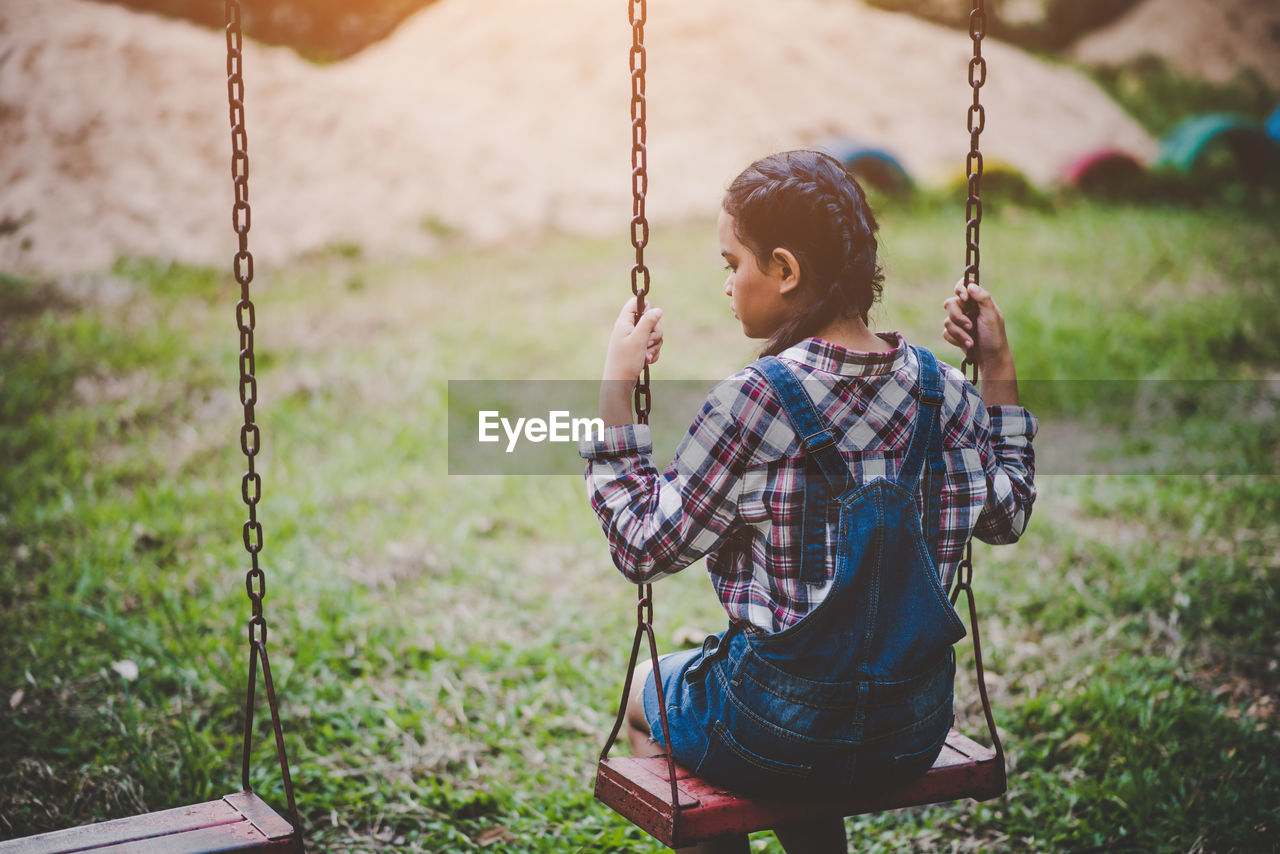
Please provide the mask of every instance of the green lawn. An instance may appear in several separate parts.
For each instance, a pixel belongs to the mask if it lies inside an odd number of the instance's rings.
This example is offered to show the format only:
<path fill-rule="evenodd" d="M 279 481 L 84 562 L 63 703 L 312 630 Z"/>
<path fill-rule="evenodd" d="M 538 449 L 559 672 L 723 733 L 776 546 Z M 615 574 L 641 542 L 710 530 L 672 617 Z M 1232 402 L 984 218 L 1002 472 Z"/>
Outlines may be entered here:
<path fill-rule="evenodd" d="M 445 450 L 448 379 L 594 379 L 610 322 L 626 294 L 631 249 L 622 235 L 603 242 L 560 236 L 396 264 L 368 261 L 346 246 L 279 271 L 260 264 L 256 287 L 267 621 L 300 804 L 314 851 L 657 851 L 658 845 L 591 800 L 593 762 L 611 722 L 630 641 L 634 591 L 615 574 L 578 476 L 448 476 Z M 984 278 L 1007 314 L 1027 400 L 1042 418 L 1040 497 L 1029 533 L 1016 547 L 976 549 L 990 683 L 1010 757 L 1011 787 L 1005 798 L 851 820 L 857 850 L 1280 851 L 1280 444 L 1275 417 L 1280 348 L 1280 244 L 1274 207 L 1141 208 L 1080 203 L 992 212 L 983 231 Z M 223 274 L 133 259 L 99 275 L 56 282 L 0 280 L 0 838 L 215 797 L 237 787 L 248 604 L 244 596 L 233 283 Z M 667 309 L 660 378 L 714 381 L 753 358 L 723 298 L 711 219 L 653 232 L 654 301 Z M 962 225 L 955 210 L 916 204 L 883 210 L 886 302 L 872 318 L 956 359 L 940 340 L 941 305 L 963 261 Z M 660 639 L 721 626 L 710 588 L 698 567 L 657 586 Z M 254 788 L 281 803 L 268 738 L 259 739 Z M 959 686 L 962 719 L 980 720 L 970 678 Z M 781 850 L 763 833 L 760 850 Z"/>

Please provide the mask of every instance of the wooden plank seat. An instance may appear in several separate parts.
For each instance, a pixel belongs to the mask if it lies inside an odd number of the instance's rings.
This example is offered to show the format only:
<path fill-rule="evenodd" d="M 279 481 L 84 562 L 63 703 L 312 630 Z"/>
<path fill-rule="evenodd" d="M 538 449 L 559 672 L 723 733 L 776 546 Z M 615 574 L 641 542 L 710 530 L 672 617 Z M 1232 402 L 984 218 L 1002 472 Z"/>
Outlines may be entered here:
<path fill-rule="evenodd" d="M 599 763 L 594 796 L 672 849 L 721 835 L 747 833 L 772 828 L 782 824 L 833 815 L 852 815 L 967 798 L 986 800 L 1001 795 L 1007 787 L 1002 757 L 953 729 L 934 766 L 916 781 L 896 790 L 864 797 L 805 801 L 745 797 L 709 784 L 677 765 L 678 808 L 673 808 L 666 756 L 608 758 Z"/>
<path fill-rule="evenodd" d="M 301 842 L 292 825 L 255 794 L 248 792 L 239 792 L 214 801 L 66 829 L 0 843 L 0 854 L 69 854 L 73 852 L 94 852 L 98 854 L 200 854 L 229 851 L 302 852 Z"/>

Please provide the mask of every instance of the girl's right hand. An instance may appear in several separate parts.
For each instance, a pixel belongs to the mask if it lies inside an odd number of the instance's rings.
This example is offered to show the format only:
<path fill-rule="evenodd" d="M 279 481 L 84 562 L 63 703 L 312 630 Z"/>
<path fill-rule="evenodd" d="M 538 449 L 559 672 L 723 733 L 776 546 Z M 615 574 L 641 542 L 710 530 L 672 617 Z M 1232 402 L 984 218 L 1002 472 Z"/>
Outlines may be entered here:
<path fill-rule="evenodd" d="M 599 414 L 607 427 L 633 423 L 632 394 L 645 365 L 657 362 L 662 343 L 661 309 L 649 306 L 639 320 L 635 318 L 636 298 L 632 297 L 624 306 L 615 321 L 609 340 L 599 398 Z"/>
<path fill-rule="evenodd" d="M 1004 318 L 990 293 L 977 284 L 967 284 L 962 280 L 955 285 L 955 295 L 944 302 L 947 315 L 943 325 L 943 336 L 946 341 L 963 350 L 968 358 L 978 365 L 979 369 L 988 372 L 999 368 L 1006 364 L 1012 366 L 1012 356 L 1005 330 Z M 977 348 L 974 352 L 975 320 L 964 313 L 969 305 L 977 305 L 976 330 Z"/>
<path fill-rule="evenodd" d="M 610 336 L 603 375 L 603 380 L 629 382 L 633 384 L 638 380 L 645 365 L 654 363 L 658 359 L 663 341 L 663 333 L 661 323 L 662 309 L 649 305 L 637 322 L 635 316 L 636 298 L 632 297 L 624 305 L 615 322 Z"/>

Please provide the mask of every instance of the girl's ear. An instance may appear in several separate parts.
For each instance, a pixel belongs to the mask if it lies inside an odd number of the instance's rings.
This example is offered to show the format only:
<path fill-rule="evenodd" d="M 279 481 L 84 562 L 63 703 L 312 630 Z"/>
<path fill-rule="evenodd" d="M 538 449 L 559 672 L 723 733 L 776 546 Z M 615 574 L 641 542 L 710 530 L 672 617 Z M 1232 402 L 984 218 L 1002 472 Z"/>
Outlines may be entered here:
<path fill-rule="evenodd" d="M 801 269 L 796 257 L 790 250 L 781 247 L 774 250 L 771 257 L 771 261 L 774 266 L 774 270 L 780 281 L 779 293 L 784 294 L 792 292 L 797 288 L 800 282 Z"/>

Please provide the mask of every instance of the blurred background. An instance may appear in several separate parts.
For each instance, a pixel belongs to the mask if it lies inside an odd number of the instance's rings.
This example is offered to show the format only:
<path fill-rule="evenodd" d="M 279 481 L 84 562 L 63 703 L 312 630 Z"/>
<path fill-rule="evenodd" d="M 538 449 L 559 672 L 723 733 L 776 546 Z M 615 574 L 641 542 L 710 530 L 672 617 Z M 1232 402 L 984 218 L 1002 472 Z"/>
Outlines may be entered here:
<path fill-rule="evenodd" d="M 256 220 L 274 223 L 261 260 L 282 260 L 346 241 L 386 256 L 428 252 L 446 236 L 488 244 L 548 229 L 598 236 L 626 226 L 629 185 L 616 174 L 629 157 L 628 31 L 607 4 L 568 0 L 533 2 L 330 4 L 294 0 L 245 6 L 246 30 L 258 36 L 245 58 Z M 59 272 L 107 267 L 122 255 L 161 255 L 199 264 L 217 263 L 226 252 L 223 117 L 214 106 L 226 96 L 220 34 L 205 28 L 211 4 L 147 0 L 163 16 L 82 0 L 15 0 L 5 10 L 5 159 L 0 166 L 0 262 L 13 271 Z M 858 2 L 825 2 L 790 8 L 656 2 L 648 26 L 651 217 L 670 223 L 714 209 L 726 180 L 763 151 L 834 143 L 850 163 L 865 149 L 863 177 L 944 190 L 962 185 L 969 43 L 963 3 L 928 3 L 894 12 Z M 1185 198 L 1271 192 L 1275 145 L 1265 129 L 1280 81 L 1274 4 L 1241 0 L 1123 3 L 1020 2 L 993 3 L 987 58 L 995 69 L 982 93 L 988 121 L 983 142 L 988 168 L 1043 194 L 1078 190 Z"/>
<path fill-rule="evenodd" d="M 634 590 L 618 578 L 578 477 L 449 473 L 449 381 L 589 380 L 598 376 L 607 330 L 629 291 L 631 192 L 628 4 L 611 0 L 244 0 L 246 112 L 250 160 L 267 622 L 300 807 L 313 851 L 658 851 L 658 845 L 590 797 L 595 758 L 611 723 L 632 630 Z M 989 685 L 1010 758 L 1006 797 L 849 819 L 851 844 L 866 851 L 1277 851 L 1280 823 L 1280 239 L 1280 6 L 1265 0 L 988 0 L 981 275 L 1006 314 L 1026 404 L 1040 417 L 1036 516 L 1020 544 L 975 550 Z M 185 0 L 6 0 L 0 17 L 0 839 L 218 797 L 237 786 L 245 666 L 240 421 L 223 5 Z M 887 281 L 871 322 L 960 360 L 940 339 L 941 305 L 963 269 L 969 4 L 950 0 L 649 0 L 646 26 L 651 298 L 668 312 L 654 408 L 673 427 L 656 449 L 665 461 L 699 402 L 660 383 L 711 384 L 755 358 L 723 297 L 714 221 L 725 184 L 752 159 L 776 149 L 820 145 L 840 158 L 874 198 Z M 658 585 L 658 641 L 665 650 L 695 643 L 724 622 L 700 565 Z M 957 724 L 982 738 L 982 717 L 962 644 Z M 251 781 L 269 802 L 283 804 L 269 744 L 262 739 Z M 764 833 L 752 850 L 782 850 Z"/>

